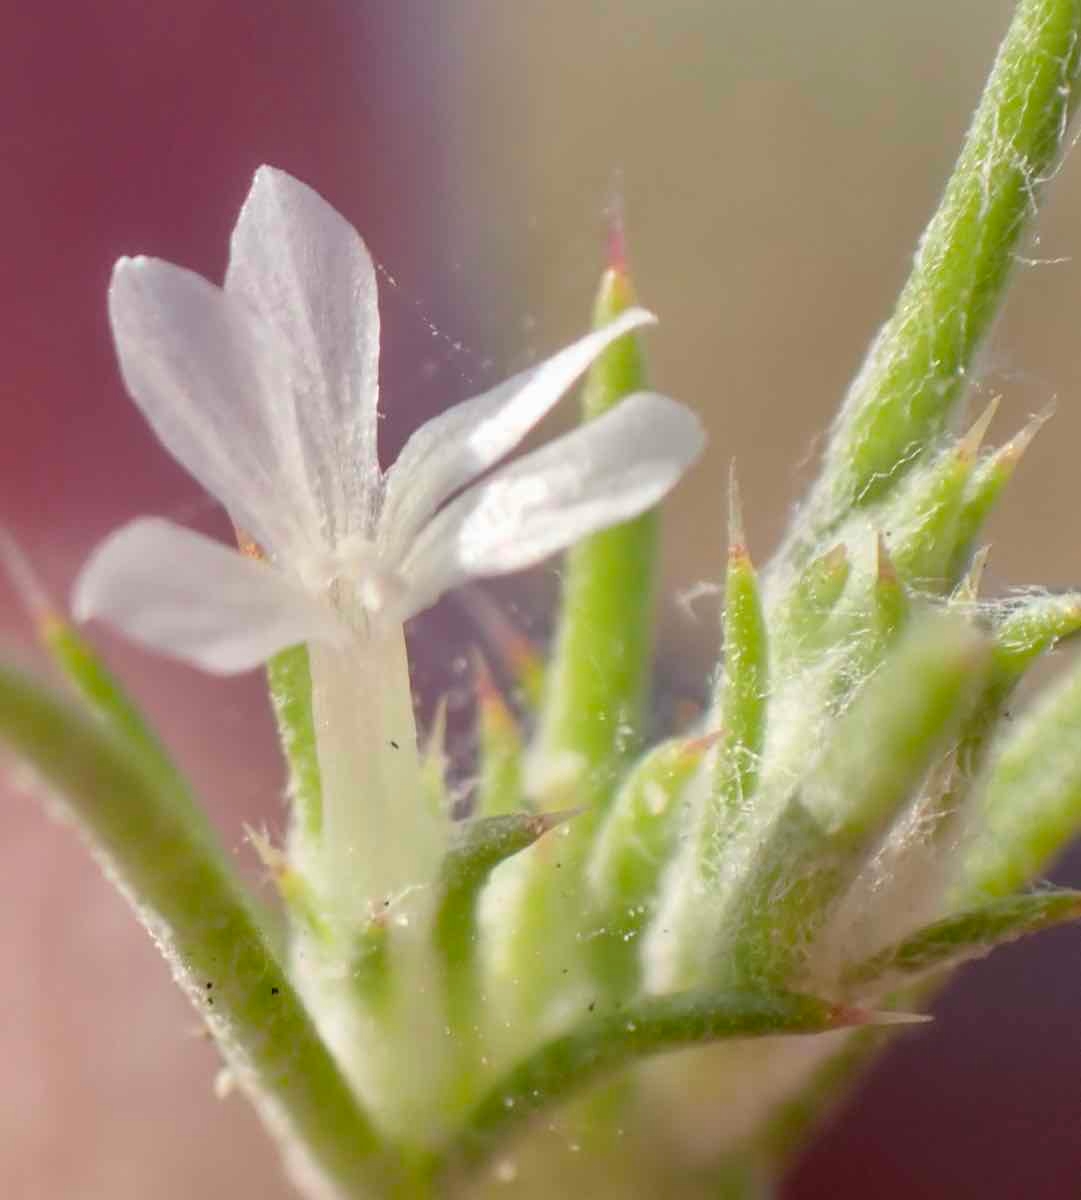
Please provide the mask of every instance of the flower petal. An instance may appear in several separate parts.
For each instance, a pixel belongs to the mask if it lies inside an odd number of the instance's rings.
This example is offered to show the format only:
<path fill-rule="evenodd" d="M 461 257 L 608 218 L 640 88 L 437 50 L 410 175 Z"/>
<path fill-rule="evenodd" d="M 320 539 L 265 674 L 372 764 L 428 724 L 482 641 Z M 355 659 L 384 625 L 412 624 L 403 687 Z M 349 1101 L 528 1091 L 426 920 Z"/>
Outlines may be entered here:
<path fill-rule="evenodd" d="M 292 407 L 280 402 L 280 353 L 251 314 L 203 278 L 159 259 L 120 259 L 114 269 L 109 292 L 109 313 L 125 386 L 167 449 L 265 548 L 277 551 L 319 537 L 320 519 L 307 485 Z"/>
<path fill-rule="evenodd" d="M 233 231 L 225 291 L 249 304 L 291 351 L 286 386 L 295 400 L 297 422 L 307 458 L 312 484 L 329 519 L 331 539 L 340 540 L 351 532 L 368 533 L 379 477 L 376 441 L 378 388 L 379 320 L 375 271 L 365 244 L 346 220 L 309 187 L 278 169 L 260 166 Z"/>
<path fill-rule="evenodd" d="M 132 522 L 110 535 L 94 552 L 76 582 L 71 606 L 77 620 L 103 619 L 137 642 L 216 674 L 231 674 L 254 668 L 280 650 L 306 640 L 340 644 L 347 635 L 330 610 L 269 565 L 247 558 L 218 542 L 164 520 L 147 518 Z"/>
<path fill-rule="evenodd" d="M 427 422 L 411 436 L 394 465 L 387 471 L 385 501 L 380 524 L 380 546 L 391 560 L 404 553 L 414 535 L 446 499 L 505 457 L 554 406 L 574 382 L 615 339 L 657 319 L 643 308 L 630 309 L 604 328 L 581 339 L 544 362 L 521 373 L 488 392 L 460 404 Z"/>
<path fill-rule="evenodd" d="M 696 417 L 686 407 L 656 394 L 641 393 L 631 396 L 599 418 L 506 467 L 457 498 L 424 527 L 399 570 L 408 591 L 407 616 L 433 603 L 441 593 L 471 577 L 500 574 L 530 566 L 586 535 L 634 517 L 658 503 L 704 446 L 704 433 Z"/>

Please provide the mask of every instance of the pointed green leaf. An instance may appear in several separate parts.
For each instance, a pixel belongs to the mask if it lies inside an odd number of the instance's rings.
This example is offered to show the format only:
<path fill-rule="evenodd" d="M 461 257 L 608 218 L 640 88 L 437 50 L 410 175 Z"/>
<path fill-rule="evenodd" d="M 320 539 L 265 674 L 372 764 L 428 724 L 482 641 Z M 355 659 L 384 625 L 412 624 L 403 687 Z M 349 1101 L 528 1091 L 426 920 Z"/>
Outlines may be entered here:
<path fill-rule="evenodd" d="M 455 827 L 455 842 L 447 853 L 441 872 L 439 912 L 436 926 L 440 931 L 456 925 L 466 910 L 471 912 L 477 896 L 494 868 L 508 858 L 531 845 L 546 833 L 578 814 L 580 810 L 536 814 L 518 813 L 468 820 Z"/>
<path fill-rule="evenodd" d="M 953 897 L 953 907 L 967 907 L 983 899 L 1009 895 L 1039 876 L 1081 829 L 1081 748 L 1077 739 L 1081 724 L 1081 665 L 1075 664 L 1064 677 L 1044 692 L 1003 741 L 991 764 L 978 805 L 978 830 L 964 858 L 961 876 Z"/>
<path fill-rule="evenodd" d="M 877 656 L 882 655 L 906 625 L 910 608 L 909 597 L 898 570 L 889 553 L 883 538 L 879 536 L 876 543 L 875 576 L 872 582 L 869 628 L 876 646 Z"/>
<path fill-rule="evenodd" d="M 677 849 L 685 815 L 681 793 L 718 739 L 714 736 L 699 739 L 673 739 L 654 748 L 632 770 L 618 792 L 592 848 L 587 868 L 593 930 L 590 936 L 598 975 L 612 987 L 614 994 L 633 991 L 638 974 L 639 936 L 652 912 L 660 879 Z"/>
<path fill-rule="evenodd" d="M 1074 594 L 1030 597 L 1006 606 L 994 617 L 991 665 L 979 699 L 963 723 L 948 772 L 942 775 L 940 790 L 926 797 L 920 821 L 929 838 L 942 847 L 953 842 L 970 819 L 969 798 L 973 785 L 983 766 L 1009 696 L 1028 668 L 1061 640 L 1081 631 L 1081 598 Z"/>
<path fill-rule="evenodd" d="M 148 767 L 163 785 L 167 780 L 181 789 L 185 786 L 182 777 L 165 748 L 131 699 L 92 648 L 70 624 L 57 615 L 49 614 L 40 623 L 40 636 L 54 659 L 90 706 L 131 746 L 139 752 Z"/>
<path fill-rule="evenodd" d="M 875 840 L 919 782 L 936 753 L 957 729 L 960 719 L 975 698 L 987 670 L 990 650 L 987 640 L 967 624 L 949 616 L 928 612 L 910 629 L 838 721 L 824 755 L 801 790 L 802 802 L 836 845 L 856 848 Z"/>
<path fill-rule="evenodd" d="M 630 1005 L 602 1009 L 601 1005 L 573 1031 L 549 1041 L 517 1065 L 477 1105 L 448 1153 L 448 1163 L 475 1165 L 491 1153 L 510 1130 L 541 1109 L 563 1100 L 608 1072 L 651 1055 L 727 1039 L 821 1033 L 873 1021 L 876 1015 L 835 1005 L 811 997 L 778 992 L 734 992 L 723 994 L 682 994 L 641 999 Z"/>
<path fill-rule="evenodd" d="M 716 736 L 697 739 L 672 739 L 657 746 L 642 759 L 624 781 L 597 837 L 587 869 L 594 901 L 606 912 L 635 907 L 651 899 L 659 874 L 668 862 L 678 836 L 681 816 L 680 793 L 717 740 Z"/>
<path fill-rule="evenodd" d="M 457 1106 L 470 1101 L 483 1056 L 482 1033 L 486 1018 L 486 999 L 477 961 L 477 903 L 482 890 L 496 866 L 537 842 L 546 833 L 578 814 L 566 812 L 537 814 L 515 813 L 469 820 L 456 826 L 456 841 L 445 857 L 441 875 L 434 927 L 435 944 L 442 961 L 447 1023 L 453 1035 L 455 1060 L 454 1101 Z"/>
<path fill-rule="evenodd" d="M 931 972 L 953 967 L 965 961 L 985 955 L 997 946 L 1049 927 L 1081 918 L 1081 892 L 1057 890 L 1033 894 L 1007 897 L 946 918 L 918 931 L 902 941 L 847 969 L 842 978 L 846 985 L 863 993 L 872 988 L 878 995 L 912 982 Z"/>
<path fill-rule="evenodd" d="M 867 585 L 866 595 L 851 605 L 843 621 L 838 621 L 832 632 L 839 646 L 830 693 L 830 710 L 838 714 L 847 707 L 853 694 L 880 667 L 893 644 L 906 626 L 911 606 L 909 597 L 893 563 L 883 537 L 879 535 L 875 542 L 872 575 Z"/>
<path fill-rule="evenodd" d="M 649 683 L 657 526 L 655 512 L 594 535 L 569 549 L 564 567 L 561 612 L 539 725 L 536 755 L 539 760 L 579 762 L 583 792 L 578 799 L 591 805 L 605 803 L 614 771 L 637 749 Z M 582 397 L 583 420 L 592 420 L 644 386 L 644 368 L 636 336 L 629 335 L 614 342 L 595 363 L 587 378 Z M 633 290 L 623 266 L 610 268 L 603 277 L 594 311 L 594 328 L 602 328 L 634 304 Z"/>
<path fill-rule="evenodd" d="M 948 573 L 954 577 L 959 577 L 965 567 L 982 527 L 1014 473 L 1017 465 L 1031 441 L 1048 418 L 1045 414 L 1034 418 L 1010 442 L 982 458 L 976 465 L 967 485 L 957 524 L 954 557 Z"/>
<path fill-rule="evenodd" d="M 1058 643 L 1081 632 L 1081 593 L 1070 592 L 1065 594 L 1023 597 L 1017 603 L 1009 605 L 994 622 L 993 676 L 997 695 L 1004 697 L 1037 659 L 1054 648 Z"/>
<path fill-rule="evenodd" d="M 789 668 L 812 658 L 825 644 L 829 618 L 842 595 L 851 573 L 851 564 L 845 544 L 839 544 L 810 561 L 798 574 L 789 592 L 773 612 L 769 623 L 771 643 L 777 658 L 784 659 Z"/>
<path fill-rule="evenodd" d="M 717 707 L 720 736 L 716 762 L 713 803 L 707 806 L 701 834 L 704 842 L 712 847 L 721 828 L 730 822 L 755 789 L 765 730 L 769 683 L 768 639 L 757 577 L 746 547 L 737 486 L 734 474 L 730 478 L 730 519 L 724 619 L 724 662 Z"/>
<path fill-rule="evenodd" d="M 900 493 L 886 509 L 882 519 L 890 530 L 890 556 L 901 579 L 921 590 L 941 594 L 954 586 L 956 579 L 948 574 L 956 555 L 963 504 L 976 461 L 980 440 L 993 412 L 989 409 L 967 436 L 943 452 L 925 467 L 913 469 Z"/>
<path fill-rule="evenodd" d="M 583 876 L 588 849 L 625 766 L 639 750 L 650 680 L 657 516 L 654 511 L 590 537 L 570 548 L 565 558 L 559 620 L 536 735 L 526 758 L 527 791 L 541 809 L 582 805 L 586 812 L 561 841 L 558 869 L 544 856 L 528 850 L 516 866 L 524 873 L 512 906 L 501 914 L 504 997 L 516 1025 L 538 1017 L 558 991 L 575 984 L 587 974 L 579 927 L 585 905 Z M 644 370 L 637 339 L 630 335 L 614 341 L 595 363 L 586 381 L 582 403 L 584 420 L 594 418 L 643 386 Z M 599 329 L 633 304 L 633 293 L 623 262 L 605 272 L 595 304 L 594 323 Z"/>
<path fill-rule="evenodd" d="M 792 540 L 797 559 L 808 555 L 851 507 L 877 501 L 942 433 L 965 386 L 974 355 L 998 310 L 1017 244 L 1035 208 L 1034 200 L 1060 153 L 1078 93 L 1077 78 L 1081 39 L 1081 4 L 1076 0 L 1020 0 L 943 199 L 921 240 L 914 264 L 893 314 L 876 339 L 843 407 L 825 456 L 823 475 Z"/>
<path fill-rule="evenodd" d="M 748 870 L 723 911 L 728 937 L 717 949 L 719 978 L 783 984 L 789 981 L 833 905 L 861 869 L 898 813 L 913 795 L 941 751 L 946 749 L 979 689 L 990 656 L 986 640 L 964 622 L 944 615 L 927 614 L 910 630 L 837 721 L 820 760 L 756 846 Z"/>

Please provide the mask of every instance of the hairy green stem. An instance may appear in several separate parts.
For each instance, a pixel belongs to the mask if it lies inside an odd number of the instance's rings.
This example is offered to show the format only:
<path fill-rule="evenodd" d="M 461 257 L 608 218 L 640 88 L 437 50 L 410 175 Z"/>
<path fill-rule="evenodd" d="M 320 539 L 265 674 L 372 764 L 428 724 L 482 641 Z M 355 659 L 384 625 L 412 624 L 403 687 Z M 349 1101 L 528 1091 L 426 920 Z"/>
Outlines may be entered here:
<path fill-rule="evenodd" d="M 177 981 L 204 1018 L 234 1073 L 282 1144 L 297 1182 L 334 1188 L 341 1196 L 362 1195 L 365 1188 L 390 1177 L 376 1131 L 343 1079 L 278 961 L 255 909 L 200 809 L 171 782 L 165 788 L 129 742 L 16 672 L 0 666 L 0 739 L 34 768 L 127 899 L 169 963 Z"/>
<path fill-rule="evenodd" d="M 448 1162 L 474 1164 L 484 1159 L 508 1132 L 539 1109 L 566 1098 L 607 1072 L 649 1055 L 725 1039 L 818 1033 L 866 1023 L 873 1015 L 797 994 L 734 991 L 719 994 L 687 993 L 642 999 L 630 1006 L 597 1012 L 569 1033 L 549 1041 L 516 1066 L 476 1107 L 448 1155 Z"/>
<path fill-rule="evenodd" d="M 1020 0 L 945 194 L 920 243 L 912 270 L 893 314 L 876 339 L 838 417 L 826 454 L 823 473 L 790 539 L 788 551 L 798 560 L 814 549 L 850 508 L 878 499 L 942 434 L 965 386 L 974 353 L 987 332 L 1001 302 L 1019 238 L 1035 211 L 1038 194 L 1058 158 L 1078 96 L 1077 78 L 1081 48 L 1081 0 Z"/>

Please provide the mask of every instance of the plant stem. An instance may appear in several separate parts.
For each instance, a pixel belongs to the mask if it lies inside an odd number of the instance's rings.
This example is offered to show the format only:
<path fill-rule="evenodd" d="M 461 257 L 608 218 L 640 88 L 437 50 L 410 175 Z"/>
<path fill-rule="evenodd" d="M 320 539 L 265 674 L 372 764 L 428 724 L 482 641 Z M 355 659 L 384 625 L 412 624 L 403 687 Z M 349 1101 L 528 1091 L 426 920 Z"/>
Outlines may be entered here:
<path fill-rule="evenodd" d="M 56 789 L 63 814 L 72 819 L 113 882 L 121 889 L 167 959 L 177 981 L 206 1022 L 237 1078 L 281 1144 L 299 1186 L 305 1182 L 318 1195 L 359 1196 L 394 1170 L 381 1155 L 380 1139 L 332 1060 L 275 955 L 254 908 L 199 808 L 168 779 L 168 787 L 148 767 L 144 756 L 110 730 L 12 670 L 0 667 L 0 739 L 34 767 L 51 790 Z"/>
<path fill-rule="evenodd" d="M 1058 158 L 1078 96 L 1077 79 L 1081 49 L 1081 0 L 1020 0 L 945 194 L 920 243 L 912 270 L 893 314 L 876 339 L 836 421 L 820 479 L 785 548 L 796 562 L 804 558 L 851 508 L 877 499 L 941 436 L 967 381 L 969 366 L 1000 305 L 1019 238 L 1035 212 L 1038 193 Z"/>

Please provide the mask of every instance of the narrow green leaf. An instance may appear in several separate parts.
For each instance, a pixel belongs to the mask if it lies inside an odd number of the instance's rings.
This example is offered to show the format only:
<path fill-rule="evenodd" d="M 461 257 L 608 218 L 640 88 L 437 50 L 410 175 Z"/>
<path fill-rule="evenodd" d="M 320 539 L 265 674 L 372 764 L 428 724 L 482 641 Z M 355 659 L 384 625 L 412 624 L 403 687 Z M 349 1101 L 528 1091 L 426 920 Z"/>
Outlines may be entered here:
<path fill-rule="evenodd" d="M 153 775 L 160 786 L 174 788 L 186 794 L 186 782 L 147 720 L 92 648 L 50 599 L 31 562 L 12 535 L 0 526 L 0 564 L 7 573 L 42 643 L 56 664 L 92 710 L 142 759 L 145 769 Z"/>
<path fill-rule="evenodd" d="M 943 432 L 966 383 L 972 359 L 999 306 L 1018 241 L 1035 208 L 1034 200 L 1059 155 L 1077 98 L 1077 77 L 1081 40 L 1081 0 L 1020 0 L 943 199 L 921 240 L 911 274 L 900 295 L 894 314 L 879 334 L 847 398 L 826 451 L 823 475 L 793 540 L 796 557 L 804 557 L 851 507 L 877 501 Z"/>
<path fill-rule="evenodd" d="M 926 796 L 919 820 L 929 839 L 944 847 L 957 839 L 970 820 L 969 796 L 975 781 L 982 770 L 1007 701 L 1028 667 L 1061 640 L 1081 630 L 1081 598 L 1073 594 L 1031 597 L 1007 606 L 994 618 L 991 663 L 980 697 L 962 725 L 948 771 L 942 775 L 941 787 Z"/>
<path fill-rule="evenodd" d="M 608 1072 L 651 1055 L 727 1039 L 819 1033 L 875 1021 L 875 1014 L 846 1008 L 806 996 L 783 993 L 733 992 L 724 994 L 683 994 L 642 999 L 631 1005 L 596 1011 L 573 1031 L 549 1041 L 515 1067 L 476 1106 L 446 1157 L 449 1165 L 476 1165 L 495 1149 L 508 1132 L 540 1109 L 562 1101 Z"/>
<path fill-rule="evenodd" d="M 910 605 L 908 594 L 883 538 L 879 535 L 875 545 L 874 575 L 871 586 L 868 627 L 875 649 L 874 666 L 905 627 L 909 615 Z"/>
<path fill-rule="evenodd" d="M 186 786 L 180 773 L 165 748 L 134 703 L 115 678 L 106 668 L 98 655 L 70 624 L 57 615 L 49 614 L 41 622 L 39 635 L 57 663 L 82 696 L 143 759 L 160 784 L 168 783 L 182 789 Z"/>
<path fill-rule="evenodd" d="M 730 481 L 729 545 L 724 618 L 724 661 L 717 707 L 720 738 L 715 769 L 713 803 L 707 806 L 701 834 L 705 843 L 713 847 L 720 828 L 728 823 L 755 789 L 765 732 L 769 682 L 768 640 L 757 576 L 746 548 L 737 483 L 733 472 Z"/>
<path fill-rule="evenodd" d="M 967 624 L 952 617 L 929 612 L 916 621 L 839 721 L 821 760 L 801 790 L 802 801 L 837 845 L 855 848 L 875 839 L 913 790 L 937 752 L 956 730 L 961 717 L 974 699 L 987 670 L 990 648 L 985 638 Z"/>
<path fill-rule="evenodd" d="M 921 590 L 941 594 L 953 587 L 957 579 L 948 573 L 956 557 L 962 510 L 984 432 L 994 412 L 992 405 L 965 437 L 942 453 L 925 467 L 911 472 L 899 495 L 888 506 L 882 518 L 890 530 L 889 544 L 891 558 L 901 579 Z"/>
<path fill-rule="evenodd" d="M 777 659 L 783 659 L 790 670 L 813 657 L 825 644 L 829 618 L 841 598 L 851 573 L 851 565 L 846 546 L 839 544 L 810 561 L 798 574 L 789 592 L 771 614 L 769 624 L 771 645 Z"/>
<path fill-rule="evenodd" d="M 994 623 L 993 677 L 997 696 L 1001 698 L 1007 694 L 1035 661 L 1063 641 L 1081 632 L 1081 593 L 1071 592 L 1065 594 L 1025 597 L 1007 607 Z"/>
<path fill-rule="evenodd" d="M 634 907 L 651 899 L 659 874 L 668 861 L 678 836 L 681 812 L 680 793 L 718 738 L 714 736 L 696 739 L 672 739 L 653 748 L 629 774 L 622 785 L 598 835 L 590 859 L 588 871 L 593 899 L 606 911 Z"/>
<path fill-rule="evenodd" d="M 476 899 L 494 868 L 500 863 L 534 843 L 547 832 L 577 815 L 579 810 L 536 814 L 517 813 L 476 819 L 460 823 L 456 828 L 456 841 L 446 855 L 441 874 L 440 895 L 435 926 L 439 942 L 445 946 L 472 940 L 472 920 Z"/>
<path fill-rule="evenodd" d="M 649 684 L 657 527 L 655 512 L 594 535 L 571 548 L 565 560 L 560 618 L 540 719 L 536 755 L 538 761 L 577 761 L 582 790 L 575 802 L 604 804 L 614 772 L 637 749 Z M 636 337 L 629 335 L 613 343 L 595 363 L 582 390 L 583 420 L 596 418 L 645 385 L 643 363 Z M 602 328 L 635 303 L 626 271 L 619 265 L 605 272 L 594 309 L 594 328 Z M 556 795 L 556 805 L 566 803 Z"/>
<path fill-rule="evenodd" d="M 729 850 L 749 824 L 766 726 L 769 680 L 767 633 L 757 578 L 745 546 L 735 474 L 730 477 L 729 551 L 725 595 L 723 664 L 711 722 L 720 727 L 711 780 L 697 782 L 688 803 L 689 818 L 681 835 L 685 846 L 678 867 L 666 875 L 666 896 L 661 899 L 658 921 L 665 928 L 666 951 L 659 955 L 649 948 L 657 927 L 648 935 L 643 967 L 649 975 L 661 959 L 668 959 L 671 972 L 662 984 L 653 978 L 649 985 L 655 990 L 681 989 L 701 985 L 703 959 L 708 963 L 717 947 L 716 925 L 718 880 L 730 863 Z M 715 982 L 707 971 L 706 981 Z"/>
<path fill-rule="evenodd" d="M 516 813 L 473 819 L 456 826 L 456 841 L 443 862 L 434 926 L 435 944 L 443 966 L 447 1024 L 452 1032 L 455 1062 L 452 1093 L 448 1100 L 457 1109 L 475 1100 L 476 1079 L 483 1076 L 483 1031 L 486 1021 L 486 999 L 477 960 L 477 903 L 482 890 L 496 866 L 538 841 L 546 833 L 575 816 L 575 812 L 535 814 Z"/>
<path fill-rule="evenodd" d="M 513 1026 L 538 1018 L 558 991 L 578 985 L 589 973 L 579 935 L 585 904 L 583 877 L 588 850 L 623 769 L 639 749 L 649 687 L 657 518 L 653 512 L 590 537 L 572 547 L 565 557 L 559 621 L 535 738 L 525 760 L 529 796 L 544 810 L 582 805 L 585 814 L 561 839 L 557 861 L 527 850 L 516 866 L 524 873 L 512 907 L 501 915 L 503 997 Z M 595 363 L 583 388 L 583 419 L 593 419 L 644 385 L 644 371 L 637 339 L 630 334 L 614 342 Z M 595 304 L 594 326 L 601 328 L 633 304 L 632 288 L 622 261 L 605 272 Z"/>
<path fill-rule="evenodd" d="M 717 740 L 717 736 L 694 739 L 673 739 L 656 746 L 633 768 L 620 788 L 595 841 L 586 870 L 590 893 L 591 919 L 595 932 L 591 937 L 598 974 L 617 992 L 632 993 L 639 973 L 639 937 L 651 915 L 661 876 L 678 848 L 679 836 L 685 816 L 681 793 Z"/>
<path fill-rule="evenodd" d="M 379 1138 L 335 1065 L 277 959 L 258 916 L 201 811 L 171 783 L 166 787 L 130 742 L 62 702 L 16 672 L 0 666 L 0 739 L 35 768 L 157 941 L 178 982 L 206 1022 L 238 1078 L 276 1133 L 284 1133 L 289 1153 L 306 1155 L 346 1195 L 377 1182 L 390 1166 L 379 1156 Z"/>
<path fill-rule="evenodd" d="M 1081 891 L 1054 890 L 1034 894 L 1006 897 L 946 918 L 922 929 L 861 963 L 854 964 L 844 973 L 843 983 L 859 991 L 874 989 L 876 995 L 915 981 L 927 973 L 953 967 L 986 954 L 996 947 L 1045 928 L 1081 918 Z"/>
<path fill-rule="evenodd" d="M 782 986 L 790 980 L 833 907 L 956 732 L 985 675 L 989 650 L 985 640 L 965 623 L 949 616 L 928 614 L 915 624 L 838 719 L 824 754 L 757 846 L 749 869 L 726 906 L 723 919 L 729 936 L 718 949 L 720 977 Z"/>
<path fill-rule="evenodd" d="M 865 598 L 854 604 L 832 631 L 841 648 L 836 661 L 830 694 L 831 709 L 838 714 L 845 709 L 855 691 L 880 667 L 894 643 L 908 623 L 911 604 L 907 591 L 896 570 L 883 537 L 879 534 L 875 541 L 873 567 Z"/>
<path fill-rule="evenodd" d="M 1081 829 L 1081 752 L 1077 736 L 1081 725 L 1081 665 L 1075 664 L 1068 673 L 1043 693 L 1000 746 L 991 764 L 978 807 L 979 828 L 964 860 L 952 907 L 968 907 L 984 899 L 1009 895 L 1039 876 Z"/>
<path fill-rule="evenodd" d="M 1012 478 L 1017 465 L 1033 438 L 1048 418 L 1049 413 L 1034 417 L 1009 443 L 978 460 L 968 482 L 957 523 L 954 556 L 948 572 L 953 577 L 959 577 L 963 571 L 982 528 L 1006 486 Z"/>

